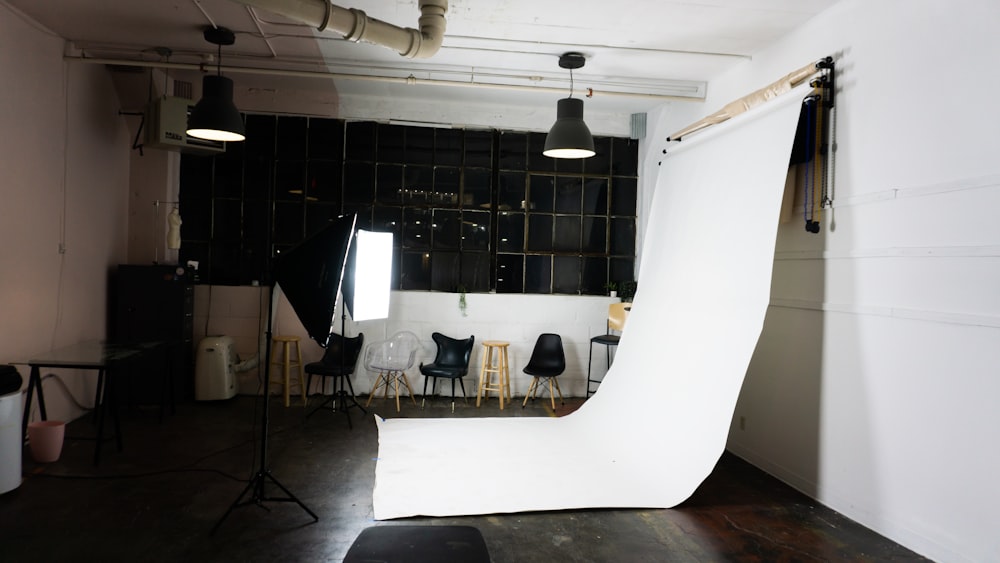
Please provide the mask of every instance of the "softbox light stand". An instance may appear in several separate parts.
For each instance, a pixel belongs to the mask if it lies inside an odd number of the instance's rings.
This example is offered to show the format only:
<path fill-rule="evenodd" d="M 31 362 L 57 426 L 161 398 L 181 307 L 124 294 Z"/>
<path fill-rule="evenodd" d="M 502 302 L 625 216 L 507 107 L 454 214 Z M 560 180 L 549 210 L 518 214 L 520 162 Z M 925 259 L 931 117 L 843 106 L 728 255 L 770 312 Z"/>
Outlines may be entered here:
<path fill-rule="evenodd" d="M 276 294 L 276 284 L 280 286 L 309 335 L 325 348 L 328 344 L 339 294 L 356 221 L 356 214 L 340 218 L 280 256 L 272 277 L 269 312 L 265 337 L 264 405 L 261 425 L 260 458 L 259 467 L 245 488 L 210 531 L 212 535 L 235 509 L 242 506 L 255 505 L 266 510 L 265 502 L 295 502 L 317 522 L 320 518 L 304 504 L 273 476 L 267 462 L 267 448 L 270 398 L 271 343 Z M 269 482 L 286 496 L 268 496 L 264 485 Z"/>
<path fill-rule="evenodd" d="M 354 429 L 349 409 L 355 407 L 360 409 L 363 413 L 367 414 L 367 410 L 357 401 L 346 368 L 346 351 L 345 347 L 346 339 L 346 321 L 347 315 L 346 310 L 341 312 L 340 352 L 339 356 L 340 362 L 340 377 L 336 378 L 340 380 L 339 390 L 335 379 L 334 383 L 333 396 L 315 408 L 306 415 L 307 419 L 327 405 L 332 403 L 332 412 L 342 412 L 347 418 L 349 429 Z M 345 380 L 351 391 L 349 394 L 344 388 Z"/>

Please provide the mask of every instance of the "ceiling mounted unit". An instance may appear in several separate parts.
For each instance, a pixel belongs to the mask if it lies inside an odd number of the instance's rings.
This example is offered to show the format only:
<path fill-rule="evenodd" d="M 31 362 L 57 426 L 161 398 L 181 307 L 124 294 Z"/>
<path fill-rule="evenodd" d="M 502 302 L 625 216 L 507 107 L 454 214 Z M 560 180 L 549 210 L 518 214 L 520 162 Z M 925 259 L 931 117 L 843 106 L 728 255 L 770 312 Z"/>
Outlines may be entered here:
<path fill-rule="evenodd" d="M 188 115 L 195 105 L 191 99 L 175 97 L 164 97 L 151 101 L 147 109 L 145 123 L 144 147 L 157 149 L 177 151 L 188 154 L 211 155 L 225 152 L 226 147 L 224 142 L 207 140 L 191 137 L 186 134 L 188 123 Z"/>

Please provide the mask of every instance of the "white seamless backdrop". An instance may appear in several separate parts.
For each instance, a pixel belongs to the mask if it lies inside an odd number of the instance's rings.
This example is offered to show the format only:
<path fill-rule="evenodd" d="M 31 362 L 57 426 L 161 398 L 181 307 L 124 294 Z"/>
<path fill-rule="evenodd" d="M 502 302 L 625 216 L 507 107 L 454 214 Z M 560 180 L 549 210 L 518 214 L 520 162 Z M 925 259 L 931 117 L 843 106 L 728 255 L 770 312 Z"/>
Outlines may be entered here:
<path fill-rule="evenodd" d="M 724 450 L 735 403 L 762 326 L 768 302 L 779 210 L 801 101 L 809 88 L 801 87 L 768 104 L 671 147 L 662 165 L 645 235 L 637 295 L 613 365 L 596 394 L 575 413 L 559 418 L 379 419 L 379 453 L 373 497 L 375 518 L 380 520 L 419 515 L 442 516 L 606 507 L 672 507 L 686 500 L 711 471 Z M 539 487 L 539 476 L 548 476 Z"/>

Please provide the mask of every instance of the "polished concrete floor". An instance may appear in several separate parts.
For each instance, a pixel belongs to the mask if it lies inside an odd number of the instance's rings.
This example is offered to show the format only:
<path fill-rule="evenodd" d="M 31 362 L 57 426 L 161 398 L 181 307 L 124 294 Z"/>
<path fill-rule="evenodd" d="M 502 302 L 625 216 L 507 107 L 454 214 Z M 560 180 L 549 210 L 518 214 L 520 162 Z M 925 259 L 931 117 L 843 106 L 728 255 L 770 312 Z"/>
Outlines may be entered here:
<path fill-rule="evenodd" d="M 36 464 L 25 450 L 23 484 L 0 498 L 0 560 L 12 562 L 85 561 L 103 562 L 214 561 L 342 561 L 355 538 L 368 526 L 419 525 L 466 525 L 480 529 L 494 562 L 827 561 L 920 561 L 916 554 L 814 502 L 730 454 L 724 455 L 713 473 L 689 500 L 673 510 L 585 510 L 445 518 L 414 518 L 376 523 L 371 516 L 377 435 L 373 417 L 351 408 L 352 430 L 343 414 L 323 410 L 307 418 L 303 406 L 284 407 L 280 400 L 272 397 L 268 457 L 272 475 L 320 518 L 317 522 L 293 502 L 268 502 L 237 507 L 210 533 L 259 467 L 259 441 L 262 400 L 242 396 L 228 401 L 178 404 L 176 413 L 160 422 L 157 409 L 133 407 L 122 412 L 123 452 L 106 442 L 100 466 L 93 466 L 94 442 L 76 438 L 94 434 L 90 416 L 70 423 L 61 459 L 51 464 Z M 448 398 L 431 400 L 423 410 L 407 402 L 398 416 L 392 403 L 376 399 L 370 411 L 387 416 L 424 417 L 500 416 L 495 401 L 480 408 L 460 402 L 452 415 Z M 581 400 L 570 400 L 553 413 L 546 401 L 503 410 L 503 416 L 557 416 L 572 411 Z M 280 496 L 272 486 L 265 494 Z"/>

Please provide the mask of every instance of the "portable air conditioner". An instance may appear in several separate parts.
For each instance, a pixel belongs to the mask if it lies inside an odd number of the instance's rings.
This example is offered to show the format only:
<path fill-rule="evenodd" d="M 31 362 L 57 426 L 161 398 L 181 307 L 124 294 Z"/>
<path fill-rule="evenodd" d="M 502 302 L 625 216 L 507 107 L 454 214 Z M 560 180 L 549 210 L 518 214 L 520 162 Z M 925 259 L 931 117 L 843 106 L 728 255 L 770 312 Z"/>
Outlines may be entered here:
<path fill-rule="evenodd" d="M 195 399 L 201 401 L 230 399 L 236 395 L 236 379 L 234 367 L 236 360 L 232 338 L 227 336 L 210 336 L 201 340 L 197 352 L 195 370 Z"/>

